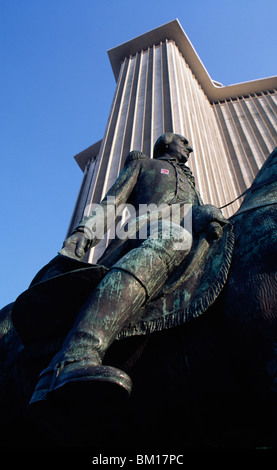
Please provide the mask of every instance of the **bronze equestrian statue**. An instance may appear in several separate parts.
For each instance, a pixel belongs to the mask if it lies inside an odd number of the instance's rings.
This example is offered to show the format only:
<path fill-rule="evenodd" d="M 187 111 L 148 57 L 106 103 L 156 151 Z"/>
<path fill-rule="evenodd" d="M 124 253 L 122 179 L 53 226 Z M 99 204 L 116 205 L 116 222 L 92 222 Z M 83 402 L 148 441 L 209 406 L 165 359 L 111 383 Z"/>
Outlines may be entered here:
<path fill-rule="evenodd" d="M 92 389 L 103 384 L 112 386 L 112 390 L 117 386 L 130 394 L 132 387 L 131 379 L 125 372 L 102 364 L 103 357 L 109 347 L 124 327 L 135 320 L 141 308 L 160 292 L 169 276 L 188 256 L 192 248 L 191 217 L 198 217 L 198 231 L 206 231 L 212 222 L 213 236 L 221 235 L 222 226 L 228 223 L 219 210 L 213 206 L 204 206 L 195 188 L 193 178 L 186 164 L 192 150 L 186 138 L 175 134 L 167 133 L 159 138 L 154 147 L 154 158 L 150 159 L 139 152 L 132 152 L 127 159 L 125 166 L 115 183 L 91 216 L 82 221 L 65 243 L 65 247 L 74 247 L 76 256 L 83 258 L 86 250 L 94 246 L 100 241 L 93 231 L 104 221 L 104 232 L 106 232 L 109 207 L 107 198 L 113 198 L 115 214 L 121 204 L 131 204 L 137 214 L 132 221 L 134 228 L 134 237 L 116 238 L 98 262 L 110 270 L 88 297 L 76 315 L 76 322 L 66 337 L 62 348 L 41 375 L 31 400 L 31 404 L 47 399 L 48 395 L 59 395 L 59 399 L 64 399 L 78 401 L 84 400 L 84 389 Z M 165 207 L 169 213 L 153 222 L 146 210 L 141 216 L 141 208 L 153 204 L 158 208 Z M 24 326 L 25 315 L 21 313 L 21 329 L 17 322 L 18 313 L 16 304 L 13 315 L 13 320 L 23 341 L 25 328 L 30 337 L 29 325 Z M 181 209 L 185 206 L 192 208 L 187 215 Z M 37 342 L 38 333 L 34 331 L 33 336 Z M 139 236 L 144 228 L 145 237 Z"/>
<path fill-rule="evenodd" d="M 190 336 L 191 332 L 200 331 L 203 323 L 207 332 L 216 317 L 219 332 L 224 317 L 231 330 L 236 343 L 233 347 L 253 363 L 252 378 L 257 376 L 255 365 L 258 356 L 260 368 L 268 370 L 265 388 L 274 397 L 274 346 L 276 339 L 276 299 L 274 293 L 267 290 L 276 277 L 273 250 L 276 238 L 276 152 L 270 156 L 257 177 L 237 214 L 227 221 L 218 209 L 210 205 L 204 205 L 195 187 L 193 176 L 185 164 L 192 149 L 183 136 L 167 134 L 158 139 L 153 160 L 138 152 L 131 152 L 117 181 L 100 205 L 104 210 L 108 195 L 115 197 L 115 204 L 129 203 L 135 206 L 154 201 L 157 206 L 164 202 L 170 206 L 189 204 L 192 208 L 192 234 L 184 225 L 184 217 L 177 222 L 165 221 L 163 228 L 158 218 L 155 233 L 143 240 L 133 237 L 113 240 L 96 266 L 72 258 L 81 258 L 86 250 L 99 240 L 93 236 L 93 216 L 83 221 L 65 243 L 62 253 L 39 272 L 28 290 L 20 296 L 13 305 L 2 310 L 2 347 L 4 354 L 3 377 L 13 371 L 8 387 L 14 386 L 25 377 L 23 396 L 23 409 L 36 409 L 43 422 L 43 406 L 47 411 L 47 417 L 51 422 L 50 409 L 58 420 L 68 420 L 68 410 L 80 407 L 83 411 L 92 405 L 93 397 L 106 396 L 106 386 L 115 398 L 122 392 L 129 397 L 123 406 L 137 416 L 148 402 L 159 401 L 167 408 L 166 396 L 176 399 L 176 410 L 181 409 L 182 398 L 188 393 L 190 383 L 187 377 L 188 357 L 186 342 L 193 342 Z M 182 241 L 184 250 L 174 250 L 175 243 Z M 71 291 L 74 285 L 79 291 L 78 301 Z M 149 217 L 145 215 L 143 220 L 149 233 Z M 168 228 L 168 238 L 162 239 L 162 229 Z M 122 410 L 121 423 L 129 423 Z M 58 297 L 49 297 L 49 292 L 56 293 Z M 249 298 L 250 287 L 254 293 L 253 298 Z M 199 347 L 206 351 L 203 342 Z"/>

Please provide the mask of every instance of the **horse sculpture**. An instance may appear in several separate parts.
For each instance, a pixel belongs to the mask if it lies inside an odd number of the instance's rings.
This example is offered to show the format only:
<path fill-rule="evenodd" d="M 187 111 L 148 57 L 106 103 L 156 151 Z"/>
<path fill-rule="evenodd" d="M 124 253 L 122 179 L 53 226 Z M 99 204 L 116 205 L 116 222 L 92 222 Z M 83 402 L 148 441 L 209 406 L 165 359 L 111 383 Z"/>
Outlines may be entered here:
<path fill-rule="evenodd" d="M 77 409 L 46 409 L 45 414 L 53 413 L 53 425 L 48 428 L 34 419 L 29 411 L 28 404 L 39 374 L 60 346 L 59 342 L 35 344 L 29 348 L 24 347 L 12 323 L 11 315 L 13 303 L 0 310 L 0 414 L 2 438 L 2 446 L 31 448 L 67 446 L 132 449 L 159 447 L 163 449 L 188 448 L 240 448 L 276 447 L 277 337 L 277 272 L 276 268 L 277 220 L 277 147 L 268 158 L 256 177 L 240 208 L 230 219 L 233 225 L 235 244 L 227 281 L 222 291 L 211 307 L 203 314 L 189 323 L 146 335 L 123 338 L 113 344 L 107 354 L 109 363 L 128 372 L 132 378 L 134 385 L 133 391 L 127 403 L 123 403 L 117 408 L 108 403 L 103 406 L 93 406 L 85 420 Z"/>

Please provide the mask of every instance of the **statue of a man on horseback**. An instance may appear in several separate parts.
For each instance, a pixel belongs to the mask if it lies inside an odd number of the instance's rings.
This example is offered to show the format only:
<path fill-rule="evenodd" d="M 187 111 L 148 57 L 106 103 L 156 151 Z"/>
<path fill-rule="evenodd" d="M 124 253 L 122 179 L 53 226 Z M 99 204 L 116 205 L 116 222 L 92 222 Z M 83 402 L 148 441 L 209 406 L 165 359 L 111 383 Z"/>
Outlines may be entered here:
<path fill-rule="evenodd" d="M 196 269 L 203 270 L 211 245 L 222 237 L 225 226 L 230 225 L 217 208 L 211 205 L 204 205 L 196 188 L 194 178 L 186 163 L 193 150 L 186 138 L 177 134 L 165 133 L 157 141 L 154 148 L 154 159 L 149 158 L 136 150 L 128 155 L 124 168 L 104 199 L 88 218 L 84 219 L 65 242 L 61 254 L 81 260 L 86 251 L 99 242 L 99 226 L 105 234 L 109 228 L 110 213 L 116 216 L 119 206 L 131 204 L 134 209 L 134 217 L 125 223 L 121 235 L 128 229 L 128 237 L 117 236 L 111 243 L 97 264 L 106 267 L 107 271 L 98 284 L 91 291 L 79 309 L 61 348 L 47 368 L 43 370 L 31 399 L 31 404 L 37 404 L 49 397 L 77 401 L 83 400 L 90 390 L 103 386 L 129 394 L 132 388 L 131 379 L 125 371 L 101 363 L 105 353 L 114 340 L 131 324 L 138 324 L 141 318 L 146 325 L 149 316 L 145 311 L 159 295 L 172 275 L 182 264 L 182 273 L 189 271 L 191 288 L 187 287 L 187 297 L 195 296 L 203 279 L 197 282 L 191 275 L 193 271 L 186 266 L 189 259 Z M 31 311 L 20 297 L 15 304 L 13 315 L 14 324 L 24 342 L 37 340 L 43 327 L 37 314 L 31 325 L 23 317 Z M 170 317 L 177 321 L 169 308 L 165 308 L 166 313 L 164 323 Z M 49 287 L 48 297 L 54 294 Z M 179 284 L 186 285 L 178 276 Z M 36 282 L 33 289 L 37 288 Z"/>
<path fill-rule="evenodd" d="M 186 163 L 192 150 L 186 138 L 173 134 L 164 134 L 156 143 L 153 160 L 136 151 L 130 153 L 117 181 L 89 218 L 84 219 L 66 241 L 60 253 L 37 274 L 28 289 L 12 304 L 3 308 L 0 313 L 0 337 L 1 367 L 0 371 L 1 423 L 11 422 L 10 438 L 4 425 L 8 440 L 13 438 L 13 417 L 18 414 L 27 430 L 29 425 L 24 420 L 25 413 L 36 416 L 36 422 L 50 426 L 49 437 L 55 441 L 77 442 L 82 427 L 90 443 L 96 439 L 98 428 L 102 422 L 106 434 L 106 422 L 97 416 L 95 427 L 91 428 L 91 413 L 98 411 L 108 416 L 105 398 L 111 397 L 110 417 L 122 443 L 119 423 L 114 415 L 114 400 L 118 397 L 128 397 L 134 380 L 134 389 L 121 411 L 126 410 L 126 416 L 121 415 L 122 427 L 129 428 L 129 412 L 136 417 L 129 439 L 131 446 L 135 435 L 140 443 L 150 421 L 149 432 L 152 438 L 152 404 L 157 401 L 164 408 L 161 417 L 156 414 L 155 434 L 160 441 L 168 442 L 173 426 L 164 425 L 165 414 L 172 424 L 172 405 L 178 417 L 183 413 L 186 423 L 189 418 L 186 397 L 195 401 L 194 413 L 201 409 L 200 404 L 211 398 L 210 390 L 214 377 L 227 396 L 218 414 L 208 401 L 210 413 L 207 418 L 208 442 L 211 434 L 211 420 L 222 422 L 222 413 L 234 400 L 238 420 L 244 407 L 245 390 L 252 410 L 253 391 L 258 393 L 258 401 L 254 398 L 255 409 L 261 408 L 270 442 L 275 446 L 277 362 L 276 353 L 277 332 L 276 257 L 277 148 L 268 158 L 249 189 L 239 210 L 227 221 L 213 205 L 204 205 L 195 187 L 194 179 Z M 129 209 L 136 208 L 132 216 L 123 223 L 95 266 L 83 260 L 84 252 L 99 242 L 100 234 L 110 228 L 109 222 L 122 213 L 116 209 L 127 203 Z M 251 444 L 260 443 L 260 426 L 257 420 L 256 435 L 252 438 L 252 426 L 248 438 Z M 183 443 L 183 435 L 172 434 L 173 442 Z M 90 418 L 80 424 L 80 408 Z M 76 432 L 66 434 L 67 425 L 77 427 Z M 146 211 L 136 213 L 141 204 L 148 207 Z M 151 414 L 143 408 L 150 401 Z M 192 328 L 186 324 L 199 317 Z M 170 401 L 170 410 L 165 405 L 167 396 Z M 203 342 L 203 329 L 209 335 Z M 219 400 L 215 392 L 213 404 Z M 237 435 L 235 426 L 232 432 Z"/>

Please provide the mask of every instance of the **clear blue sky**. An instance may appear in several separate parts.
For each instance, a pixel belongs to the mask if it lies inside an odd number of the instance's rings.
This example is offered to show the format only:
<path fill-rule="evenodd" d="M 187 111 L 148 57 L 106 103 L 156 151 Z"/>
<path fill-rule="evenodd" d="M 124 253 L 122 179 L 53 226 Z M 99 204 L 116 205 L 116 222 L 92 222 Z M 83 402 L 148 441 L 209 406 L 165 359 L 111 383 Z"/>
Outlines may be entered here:
<path fill-rule="evenodd" d="M 38 270 L 56 255 L 64 240 L 83 175 L 73 156 L 102 138 L 116 85 L 108 58 L 107 50 L 172 20 L 178 18 L 211 77 L 224 85 L 277 75 L 277 51 L 276 30 L 277 0 L 220 0 L 170 0 L 0 0 L 0 130 L 1 182 L 0 217 L 1 223 L 0 308 L 13 301 L 28 285 Z"/>

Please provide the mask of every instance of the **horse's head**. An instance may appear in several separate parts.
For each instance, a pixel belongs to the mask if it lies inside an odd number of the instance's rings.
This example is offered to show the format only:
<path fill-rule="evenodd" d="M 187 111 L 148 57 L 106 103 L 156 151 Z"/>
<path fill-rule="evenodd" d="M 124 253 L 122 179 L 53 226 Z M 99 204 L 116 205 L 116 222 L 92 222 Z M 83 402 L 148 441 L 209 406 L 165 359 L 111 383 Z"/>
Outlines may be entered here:
<path fill-rule="evenodd" d="M 238 211 L 233 216 L 239 215 L 244 212 L 250 210 L 260 207 L 268 205 L 277 203 L 277 146 L 266 160 L 264 164 L 259 171 L 253 182 L 251 186 L 248 190 L 246 194 L 245 198 Z"/>
<path fill-rule="evenodd" d="M 255 186 L 258 185 L 265 183 L 270 182 L 269 180 L 277 180 L 277 146 L 269 156 L 261 168 L 253 182 L 251 188 L 255 189 Z"/>

